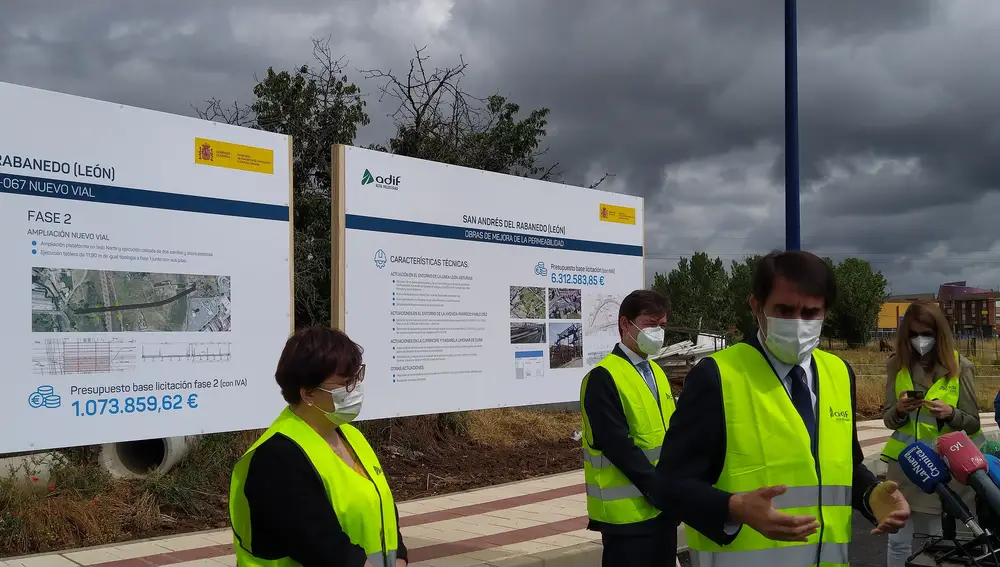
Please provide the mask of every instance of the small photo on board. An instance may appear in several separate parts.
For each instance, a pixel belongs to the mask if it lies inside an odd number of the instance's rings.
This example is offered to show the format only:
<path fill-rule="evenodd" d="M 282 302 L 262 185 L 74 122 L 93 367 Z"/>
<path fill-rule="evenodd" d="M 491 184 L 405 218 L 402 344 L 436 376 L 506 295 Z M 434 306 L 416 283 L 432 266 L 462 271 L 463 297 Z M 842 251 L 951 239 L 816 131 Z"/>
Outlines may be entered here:
<path fill-rule="evenodd" d="M 562 289 L 550 288 L 548 291 L 548 315 L 550 319 L 574 319 L 578 320 L 582 318 L 582 290 L 578 289 Z"/>
<path fill-rule="evenodd" d="M 545 319 L 546 308 L 545 295 L 545 288 L 537 287 L 510 286 L 510 319 Z"/>
<path fill-rule="evenodd" d="M 560 323 L 549 323 L 548 336 L 550 368 L 583 368 L 583 329 L 581 323 Z"/>
<path fill-rule="evenodd" d="M 544 323 L 510 323 L 510 340 L 511 344 L 540 344 L 546 342 L 546 329 Z"/>

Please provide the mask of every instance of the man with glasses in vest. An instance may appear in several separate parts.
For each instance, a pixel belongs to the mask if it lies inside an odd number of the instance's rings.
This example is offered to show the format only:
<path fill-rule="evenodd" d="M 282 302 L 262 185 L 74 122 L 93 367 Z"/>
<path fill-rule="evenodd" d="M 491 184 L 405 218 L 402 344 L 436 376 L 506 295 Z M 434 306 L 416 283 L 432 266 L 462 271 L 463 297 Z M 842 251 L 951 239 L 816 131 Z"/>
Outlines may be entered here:
<path fill-rule="evenodd" d="M 773 252 L 760 260 L 751 281 L 750 306 L 759 326 L 759 332 L 702 360 L 686 377 L 683 391 L 665 439 L 658 470 L 662 493 L 659 505 L 687 524 L 686 533 L 694 567 L 829 567 L 849 564 L 852 510 L 857 510 L 876 526 L 871 533 L 894 533 L 906 523 L 910 509 L 894 482 L 881 482 L 865 467 L 856 427 L 855 376 L 849 365 L 839 357 L 818 349 L 824 319 L 836 298 L 835 272 L 822 259 L 806 251 Z"/>
<path fill-rule="evenodd" d="M 674 409 L 674 400 L 664 372 L 650 357 L 662 349 L 669 306 L 668 298 L 654 291 L 637 290 L 625 297 L 620 305 L 618 325 L 621 342 L 584 377 L 581 388 L 582 437 L 589 529 L 601 532 L 604 546 L 602 565 L 635 567 L 673 565 L 676 557 L 676 521 L 663 515 L 650 501 L 656 474 L 655 468 L 669 419 Z"/>

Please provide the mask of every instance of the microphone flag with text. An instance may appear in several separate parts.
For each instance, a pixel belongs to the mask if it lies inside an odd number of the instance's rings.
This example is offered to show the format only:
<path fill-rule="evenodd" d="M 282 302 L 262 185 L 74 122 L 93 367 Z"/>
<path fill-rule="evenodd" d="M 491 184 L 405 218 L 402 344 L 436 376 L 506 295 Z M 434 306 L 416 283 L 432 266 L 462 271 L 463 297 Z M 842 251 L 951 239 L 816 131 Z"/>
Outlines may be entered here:
<path fill-rule="evenodd" d="M 963 523 L 977 537 L 984 533 L 982 529 L 976 522 L 971 513 L 958 496 L 948 485 L 951 477 L 948 466 L 934 451 L 930 446 L 918 441 L 907 446 L 900 454 L 898 462 L 905 476 L 923 492 L 929 494 L 937 493 L 945 511 L 957 520 Z"/>
<path fill-rule="evenodd" d="M 983 499 L 995 514 L 1000 514 L 1000 489 L 988 473 L 989 466 L 984 456 L 964 431 L 957 431 L 940 436 L 937 440 L 937 446 L 938 452 L 947 465 L 952 477 L 961 484 L 970 486 L 975 492 L 977 496 Z"/>

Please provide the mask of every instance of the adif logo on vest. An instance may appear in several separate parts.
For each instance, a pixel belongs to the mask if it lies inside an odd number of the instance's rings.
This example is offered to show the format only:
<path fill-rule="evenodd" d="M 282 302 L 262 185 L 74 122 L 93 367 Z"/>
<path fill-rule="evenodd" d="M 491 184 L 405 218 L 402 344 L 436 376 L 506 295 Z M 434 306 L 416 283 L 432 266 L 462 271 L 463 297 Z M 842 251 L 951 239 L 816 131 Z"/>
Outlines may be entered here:
<path fill-rule="evenodd" d="M 377 475 L 381 476 L 383 473 L 381 468 L 377 466 L 373 467 L 373 468 L 376 474 Z"/>
<path fill-rule="evenodd" d="M 850 421 L 851 415 L 849 410 L 845 410 L 835 411 L 831 406 L 829 409 L 830 414 L 830 418 L 839 421 Z"/>

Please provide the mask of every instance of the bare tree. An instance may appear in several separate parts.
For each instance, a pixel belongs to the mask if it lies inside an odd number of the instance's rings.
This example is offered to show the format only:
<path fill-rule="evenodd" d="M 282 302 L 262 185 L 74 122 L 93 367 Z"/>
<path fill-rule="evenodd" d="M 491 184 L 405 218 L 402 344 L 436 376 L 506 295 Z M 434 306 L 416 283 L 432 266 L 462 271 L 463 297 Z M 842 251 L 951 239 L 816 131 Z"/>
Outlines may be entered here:
<path fill-rule="evenodd" d="M 539 163 L 548 151 L 540 145 L 545 135 L 549 108 L 532 110 L 526 118 L 517 119 L 521 107 L 498 93 L 481 98 L 464 90 L 462 84 L 468 65 L 461 56 L 458 63 L 449 67 L 430 67 L 424 48 L 415 48 L 415 56 L 411 59 L 405 75 L 376 69 L 360 70 L 364 78 L 379 81 L 379 101 L 395 100 L 395 109 L 389 114 L 397 131 L 386 146 L 373 146 L 392 153 L 491 171 L 554 181 L 559 176 L 558 163 L 543 166 Z"/>
<path fill-rule="evenodd" d="M 369 123 L 361 90 L 346 79 L 344 59 L 333 56 L 328 40 L 313 39 L 313 64 L 301 66 L 292 73 L 269 68 L 263 80 L 255 76 L 254 100 L 251 104 L 227 103 L 213 98 L 195 110 L 200 118 L 291 135 L 293 142 L 296 324 L 327 324 L 330 319 L 330 231 L 331 145 L 352 143 L 360 127 Z"/>

